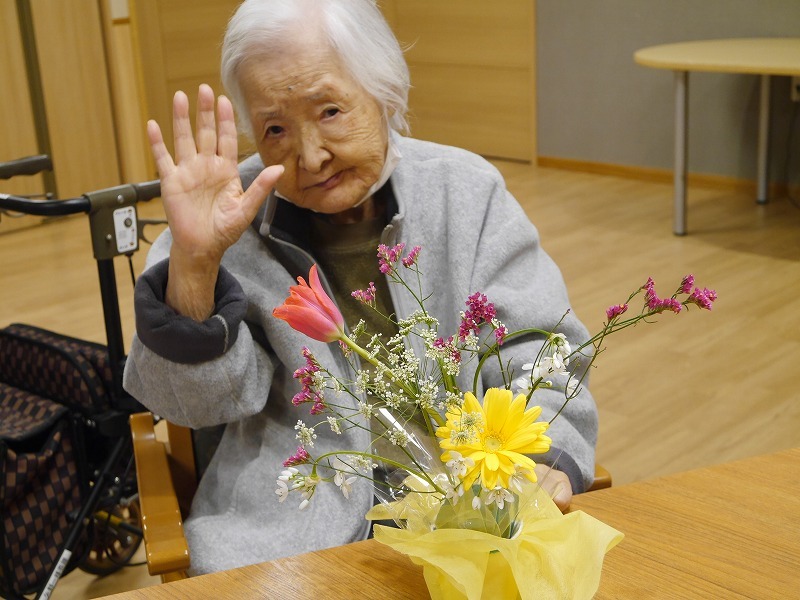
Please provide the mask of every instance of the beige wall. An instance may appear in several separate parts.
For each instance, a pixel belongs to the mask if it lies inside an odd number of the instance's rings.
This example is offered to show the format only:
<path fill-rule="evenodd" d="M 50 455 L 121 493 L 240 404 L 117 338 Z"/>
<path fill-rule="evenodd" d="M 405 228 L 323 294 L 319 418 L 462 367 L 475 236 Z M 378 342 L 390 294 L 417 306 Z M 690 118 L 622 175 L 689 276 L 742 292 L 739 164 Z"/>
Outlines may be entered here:
<path fill-rule="evenodd" d="M 673 163 L 674 112 L 673 77 L 670 71 L 643 67 L 633 62 L 633 53 L 640 48 L 660 44 L 693 40 L 739 37 L 798 37 L 800 33 L 800 3 L 796 0 L 616 0 L 608 3 L 591 0 L 537 0 L 537 22 L 539 155 L 591 162 L 670 170 Z M 711 174 L 741 180 L 756 180 L 759 82 L 756 75 L 690 73 L 689 110 L 689 170 L 693 173 Z M 789 77 L 772 77 L 771 171 L 772 181 L 785 181 L 787 149 L 792 157 L 788 183 L 797 184 L 800 178 L 800 119 L 795 117 L 799 106 L 790 101 Z"/>

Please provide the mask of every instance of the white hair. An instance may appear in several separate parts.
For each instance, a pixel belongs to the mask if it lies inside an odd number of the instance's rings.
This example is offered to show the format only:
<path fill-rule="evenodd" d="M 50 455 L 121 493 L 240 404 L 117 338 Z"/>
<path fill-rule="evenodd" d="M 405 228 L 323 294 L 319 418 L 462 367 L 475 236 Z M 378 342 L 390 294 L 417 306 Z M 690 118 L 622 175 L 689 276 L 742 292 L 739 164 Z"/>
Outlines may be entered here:
<path fill-rule="evenodd" d="M 382 109 L 384 118 L 390 127 L 401 132 L 407 131 L 408 92 L 410 85 L 408 68 L 399 44 L 376 4 L 375 0 L 244 0 L 228 23 L 222 47 L 221 72 L 222 82 L 237 112 L 240 129 L 252 137 L 252 131 L 239 81 L 238 72 L 244 60 L 254 53 L 269 55 L 297 42 L 287 35 L 297 32 L 297 22 L 308 22 L 310 12 L 315 10 L 330 44 L 354 79 L 373 97 Z"/>

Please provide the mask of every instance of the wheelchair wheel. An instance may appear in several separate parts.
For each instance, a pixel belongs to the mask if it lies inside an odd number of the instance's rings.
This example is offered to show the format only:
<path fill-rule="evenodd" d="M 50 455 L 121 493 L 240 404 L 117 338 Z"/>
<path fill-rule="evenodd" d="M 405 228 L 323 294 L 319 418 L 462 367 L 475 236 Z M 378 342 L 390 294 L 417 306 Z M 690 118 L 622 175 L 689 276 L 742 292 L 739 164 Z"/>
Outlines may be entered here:
<path fill-rule="evenodd" d="M 91 545 L 84 561 L 79 565 L 80 569 L 88 573 L 101 576 L 113 573 L 128 564 L 138 549 L 142 541 L 140 520 L 141 516 L 138 500 L 133 500 L 125 505 L 117 505 L 108 510 L 98 510 L 93 517 L 91 524 Z"/>

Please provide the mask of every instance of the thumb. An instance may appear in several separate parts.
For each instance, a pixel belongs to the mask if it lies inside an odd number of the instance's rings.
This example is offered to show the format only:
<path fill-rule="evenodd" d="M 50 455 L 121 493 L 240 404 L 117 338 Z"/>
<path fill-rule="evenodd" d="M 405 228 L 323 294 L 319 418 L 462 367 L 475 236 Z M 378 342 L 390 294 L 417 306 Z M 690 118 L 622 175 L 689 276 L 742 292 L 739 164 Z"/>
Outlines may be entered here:
<path fill-rule="evenodd" d="M 274 165 L 264 168 L 243 194 L 242 199 L 248 211 L 254 213 L 263 202 L 284 172 L 284 167 L 281 165 Z"/>

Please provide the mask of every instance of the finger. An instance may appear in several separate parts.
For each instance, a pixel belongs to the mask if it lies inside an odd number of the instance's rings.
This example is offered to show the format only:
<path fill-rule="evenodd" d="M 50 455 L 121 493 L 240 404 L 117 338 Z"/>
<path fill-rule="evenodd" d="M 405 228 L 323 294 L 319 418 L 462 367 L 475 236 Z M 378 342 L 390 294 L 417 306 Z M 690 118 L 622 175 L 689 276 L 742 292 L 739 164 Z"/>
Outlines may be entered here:
<path fill-rule="evenodd" d="M 196 114 L 196 130 L 197 152 L 201 154 L 212 155 L 216 153 L 217 149 L 217 140 L 216 125 L 214 111 L 214 94 L 212 88 L 206 84 L 201 84 L 198 90 Z"/>
<path fill-rule="evenodd" d="M 175 158 L 178 163 L 196 156 L 196 147 L 192 132 L 189 116 L 189 105 L 188 98 L 184 92 L 180 91 L 175 93 L 173 101 L 173 133 L 175 148 Z"/>
<path fill-rule="evenodd" d="M 253 218 L 266 197 L 274 187 L 278 179 L 282 176 L 285 168 L 281 165 L 274 165 L 264 169 L 242 195 L 242 200 L 243 208 L 248 215 Z"/>
<path fill-rule="evenodd" d="M 539 483 L 544 491 L 548 494 L 559 509 L 563 512 L 569 509 L 573 493 L 571 484 L 567 475 L 544 464 L 536 464 L 535 471 Z"/>
<path fill-rule="evenodd" d="M 157 122 L 150 119 L 147 123 L 147 132 L 152 154 L 158 170 L 160 178 L 164 178 L 175 166 L 172 157 L 169 153 L 163 140 L 163 135 Z"/>
<path fill-rule="evenodd" d="M 217 152 L 222 158 L 233 161 L 238 161 L 238 138 L 232 104 L 226 96 L 223 95 L 218 98 L 217 105 L 218 139 L 218 145 Z"/>
<path fill-rule="evenodd" d="M 564 513 L 570 506 L 572 498 L 572 491 L 570 485 L 559 480 L 555 488 L 552 498 L 557 507 Z"/>

